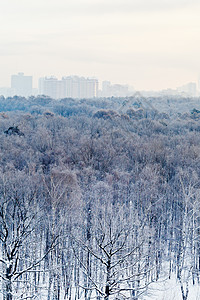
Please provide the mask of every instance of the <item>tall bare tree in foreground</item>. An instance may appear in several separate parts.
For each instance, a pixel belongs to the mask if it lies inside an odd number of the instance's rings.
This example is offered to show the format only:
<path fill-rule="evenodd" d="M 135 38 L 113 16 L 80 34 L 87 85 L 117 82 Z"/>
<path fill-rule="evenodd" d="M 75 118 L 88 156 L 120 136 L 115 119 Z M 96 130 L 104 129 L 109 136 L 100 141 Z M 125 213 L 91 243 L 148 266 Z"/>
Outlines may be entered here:
<path fill-rule="evenodd" d="M 131 203 L 120 206 L 119 204 L 109 203 L 102 205 L 99 201 L 91 209 L 90 215 L 91 219 L 90 228 L 87 228 L 90 232 L 89 242 L 74 238 L 74 247 L 75 255 L 81 266 L 83 274 L 87 277 L 90 284 L 81 287 L 89 291 L 96 290 L 96 298 L 108 300 L 113 295 L 124 298 L 136 300 L 145 289 L 149 283 L 153 278 L 152 255 L 150 250 L 149 239 L 151 236 L 147 226 L 140 219 L 136 212 L 135 213 Z M 89 264 L 85 259 L 89 254 L 90 260 Z M 77 247 L 80 246 L 79 250 L 82 254 L 77 254 Z"/>

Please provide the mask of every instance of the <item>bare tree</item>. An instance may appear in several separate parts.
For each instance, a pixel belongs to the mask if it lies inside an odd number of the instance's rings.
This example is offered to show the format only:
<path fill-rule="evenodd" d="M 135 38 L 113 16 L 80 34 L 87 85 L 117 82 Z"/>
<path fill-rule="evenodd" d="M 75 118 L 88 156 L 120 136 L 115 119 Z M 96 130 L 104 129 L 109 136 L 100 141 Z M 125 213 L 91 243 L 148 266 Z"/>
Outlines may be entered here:
<path fill-rule="evenodd" d="M 81 204 L 81 195 L 77 180 L 76 174 L 66 169 L 57 169 L 55 168 L 51 170 L 50 175 L 43 178 L 46 192 L 47 192 L 46 196 L 48 216 L 46 225 L 47 225 L 48 230 L 46 238 L 46 244 L 49 244 L 48 240 L 53 240 L 58 235 L 58 243 L 57 247 L 51 250 L 51 252 L 46 261 L 48 266 L 48 287 L 47 286 L 48 292 L 47 298 L 48 300 L 52 298 L 57 300 L 61 299 L 61 291 L 64 287 L 66 296 L 69 292 L 69 288 L 71 284 L 71 276 L 73 260 L 72 255 L 72 250 L 70 248 L 69 233 L 72 225 L 75 221 L 71 218 L 76 216 L 78 222 L 77 206 L 78 208 Z M 70 257 L 70 260 L 67 260 L 66 257 Z"/>
<path fill-rule="evenodd" d="M 42 220 L 41 203 L 39 203 L 41 195 L 35 184 L 33 183 L 34 178 L 26 175 L 25 173 L 16 172 L 14 177 L 9 174 L 5 174 L 1 176 L 0 205 L 0 239 L 2 244 L 0 261 L 2 266 L 1 267 L 0 276 L 2 280 L 2 289 L 5 300 L 12 300 L 16 296 L 21 295 L 21 299 L 32 296 L 34 296 L 35 289 L 31 287 L 32 283 L 32 280 L 28 280 L 29 275 L 34 274 L 36 267 L 40 264 L 55 245 L 56 237 L 51 241 L 48 249 L 39 254 L 34 252 L 36 240 L 34 235 L 35 231 L 39 232 L 42 225 Z"/>
<path fill-rule="evenodd" d="M 178 232 L 178 236 L 177 243 L 178 247 L 177 252 L 177 277 L 180 285 L 182 297 L 183 300 L 187 300 L 189 293 L 189 283 L 191 280 L 195 283 L 195 277 L 198 278 L 199 270 L 199 263 L 198 265 L 199 257 L 199 235 L 200 217 L 199 212 L 200 206 L 199 201 L 200 191 L 198 181 L 194 182 L 194 173 L 188 181 L 188 174 L 184 174 L 181 170 L 180 178 L 181 198 L 179 204 L 181 212 L 180 221 L 180 225 L 176 229 Z"/>
<path fill-rule="evenodd" d="M 103 298 L 107 300 L 113 295 L 124 298 L 136 300 L 145 289 L 151 280 L 153 272 L 152 263 L 151 252 L 149 252 L 149 247 L 148 242 L 150 235 L 148 228 L 139 218 L 136 212 L 134 211 L 131 203 L 120 206 L 112 203 L 107 203 L 103 205 L 98 202 L 90 213 L 92 218 L 90 232 L 90 243 L 74 237 L 74 249 L 75 255 L 79 262 L 83 273 L 89 280 L 91 284 L 88 286 L 82 286 L 84 289 L 96 291 L 97 298 Z M 84 258 L 90 255 L 90 267 L 89 269 Z M 78 256 L 76 249 L 78 243 L 83 254 Z"/>

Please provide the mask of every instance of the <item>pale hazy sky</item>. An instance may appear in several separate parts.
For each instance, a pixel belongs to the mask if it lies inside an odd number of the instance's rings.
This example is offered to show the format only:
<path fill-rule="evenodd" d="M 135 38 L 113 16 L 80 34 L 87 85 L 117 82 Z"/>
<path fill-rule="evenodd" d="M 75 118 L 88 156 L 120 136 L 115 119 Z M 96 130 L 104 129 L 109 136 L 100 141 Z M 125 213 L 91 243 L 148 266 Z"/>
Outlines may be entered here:
<path fill-rule="evenodd" d="M 1 0 L 0 5 L 0 86 L 10 86 L 10 75 L 23 72 L 27 75 L 33 75 L 36 86 L 38 77 L 55 74 L 58 78 L 64 75 L 72 75 L 95 76 L 100 80 L 109 80 L 114 83 L 128 83 L 138 89 L 160 89 L 168 87 L 175 87 L 191 81 L 197 81 L 200 71 L 200 0 L 194 0 L 30 0 Z"/>

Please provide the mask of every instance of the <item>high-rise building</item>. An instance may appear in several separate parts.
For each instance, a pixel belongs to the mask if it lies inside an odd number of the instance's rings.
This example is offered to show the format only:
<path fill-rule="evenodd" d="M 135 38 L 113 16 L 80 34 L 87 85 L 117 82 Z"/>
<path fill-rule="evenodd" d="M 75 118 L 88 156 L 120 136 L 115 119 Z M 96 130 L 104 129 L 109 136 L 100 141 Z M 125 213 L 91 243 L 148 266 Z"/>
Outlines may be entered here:
<path fill-rule="evenodd" d="M 32 95 L 32 76 L 24 76 L 24 73 L 19 73 L 16 75 L 12 75 L 11 78 L 11 89 L 13 89 L 15 95 L 20 96 L 22 96 L 27 97 Z"/>
<path fill-rule="evenodd" d="M 61 79 L 65 82 L 66 90 L 66 97 L 77 98 L 93 98 L 98 96 L 98 80 L 93 78 L 87 78 L 75 76 L 66 76 L 68 77 L 64 77 Z"/>
<path fill-rule="evenodd" d="M 56 77 L 52 76 L 48 77 L 40 78 L 39 81 L 39 94 L 50 96 L 51 98 L 56 99 L 58 98 L 58 79 Z"/>
<path fill-rule="evenodd" d="M 96 79 L 87 78 L 75 76 L 72 76 L 62 77 L 62 80 L 58 80 L 56 77 L 53 76 L 49 77 L 39 78 L 39 94 L 42 94 L 47 95 L 55 99 L 66 98 L 93 98 L 98 96 L 98 80 Z"/>

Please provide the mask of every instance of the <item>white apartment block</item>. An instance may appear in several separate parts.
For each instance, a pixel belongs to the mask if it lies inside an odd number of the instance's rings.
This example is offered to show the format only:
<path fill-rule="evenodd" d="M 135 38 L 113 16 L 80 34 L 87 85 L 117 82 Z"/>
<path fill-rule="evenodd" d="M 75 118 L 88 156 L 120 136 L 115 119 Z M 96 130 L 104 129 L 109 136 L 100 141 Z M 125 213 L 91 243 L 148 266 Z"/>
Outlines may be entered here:
<path fill-rule="evenodd" d="M 11 88 L 14 95 L 27 97 L 32 95 L 32 76 L 25 76 L 24 73 L 19 73 L 16 75 L 12 75 L 11 78 Z"/>
<path fill-rule="evenodd" d="M 60 80 L 53 76 L 49 77 L 39 78 L 39 94 L 41 94 L 49 96 L 52 98 L 56 99 L 67 98 L 77 98 L 81 99 L 86 98 L 93 98 L 98 96 L 98 79 L 80 77 L 76 76 L 70 76 L 64 77 Z"/>

